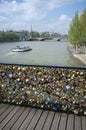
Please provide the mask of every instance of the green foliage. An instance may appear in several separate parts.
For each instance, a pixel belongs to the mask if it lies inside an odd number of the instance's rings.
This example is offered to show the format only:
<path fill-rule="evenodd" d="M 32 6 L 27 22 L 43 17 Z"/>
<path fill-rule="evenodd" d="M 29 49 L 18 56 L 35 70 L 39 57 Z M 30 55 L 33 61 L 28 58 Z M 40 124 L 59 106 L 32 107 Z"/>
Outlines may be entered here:
<path fill-rule="evenodd" d="M 45 33 L 43 33 L 42 32 L 41 37 L 49 37 L 49 35 Z"/>
<path fill-rule="evenodd" d="M 73 17 L 70 27 L 70 29 L 68 34 L 68 38 L 71 44 L 76 45 L 80 45 L 83 41 L 83 30 L 82 25 L 79 18 L 78 12 L 76 12 L 74 18 Z"/>
<path fill-rule="evenodd" d="M 85 28 L 86 30 L 86 10 L 85 8 L 82 15 L 81 13 L 80 20 L 81 22 Z"/>
<path fill-rule="evenodd" d="M 40 37 L 40 34 L 38 32 L 34 31 L 32 31 L 31 34 L 32 38 Z"/>
<path fill-rule="evenodd" d="M 85 8 L 82 15 L 80 17 L 80 21 L 82 25 L 83 29 L 83 42 L 86 43 L 86 8 Z"/>
<path fill-rule="evenodd" d="M 20 36 L 15 32 L 0 32 L 0 40 L 1 42 L 8 41 L 15 41 L 19 40 Z"/>

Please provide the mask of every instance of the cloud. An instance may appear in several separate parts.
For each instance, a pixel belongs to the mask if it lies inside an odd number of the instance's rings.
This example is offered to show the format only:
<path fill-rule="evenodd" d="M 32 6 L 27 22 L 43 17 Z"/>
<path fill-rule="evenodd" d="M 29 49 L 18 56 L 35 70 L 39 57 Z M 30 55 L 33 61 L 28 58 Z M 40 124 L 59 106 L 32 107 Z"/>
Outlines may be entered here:
<path fill-rule="evenodd" d="M 13 27 L 13 24 L 17 25 L 14 27 L 18 29 L 20 27 L 21 24 L 22 26 L 21 28 L 25 27 L 25 23 L 26 25 L 27 27 L 30 21 L 31 22 L 30 24 L 31 26 L 32 21 L 39 21 L 45 19 L 47 15 L 47 11 L 45 7 L 42 5 L 46 5 L 45 2 L 47 1 L 43 0 L 45 1 L 37 0 L 24 0 L 21 2 L 20 3 L 14 0 L 12 1 L 8 1 L 4 0 L 0 5 L 0 13 L 4 15 L 9 18 L 9 22 L 11 22 L 10 25 L 10 27 Z M 19 27 L 18 26 L 19 24 Z"/>
<path fill-rule="evenodd" d="M 0 22 L 3 22 L 8 21 L 8 18 L 3 16 L 0 16 Z"/>
<path fill-rule="evenodd" d="M 67 15 L 63 14 L 59 17 L 60 22 L 61 21 L 63 21 L 68 20 Z"/>
<path fill-rule="evenodd" d="M 66 33 L 67 34 L 69 29 L 70 21 L 71 23 L 71 18 L 69 17 L 65 14 L 62 14 L 56 19 L 57 20 L 51 23 L 47 24 L 47 26 L 49 29 L 49 31 L 53 31 L 64 34 Z"/>
<path fill-rule="evenodd" d="M 15 1 L 10 2 L 6 1 L 3 1 L 0 5 L 0 13 L 3 13 L 9 15 L 13 13 L 13 10 L 14 12 L 17 8 L 16 9 L 17 4 L 15 3 L 13 2 Z M 14 9 L 15 9 L 15 10 L 14 11 Z"/>
<path fill-rule="evenodd" d="M 48 0 L 47 4 L 49 9 L 52 9 L 50 10 L 61 7 L 62 6 L 67 4 L 71 4 L 71 6 L 73 2 L 74 4 L 75 0 Z M 83 0 L 76 0 L 76 2 L 81 2 Z"/>
<path fill-rule="evenodd" d="M 62 6 L 62 4 L 65 4 L 63 3 L 69 1 L 67 0 L 49 0 L 48 5 L 49 9 L 52 9 Z"/>
<path fill-rule="evenodd" d="M 70 4 L 75 1 L 75 0 L 1 0 L 0 7 L 0 15 L 4 17 L 2 18 L 0 18 L 1 19 L 0 22 L 0 26 L 4 20 L 4 23 L 8 26 L 5 26 L 13 29 L 15 28 L 16 29 L 26 29 L 30 27 L 31 25 L 31 24 L 35 26 L 36 30 L 38 28 L 39 30 L 43 30 L 43 28 L 46 30 L 48 30 L 48 28 L 53 28 L 57 27 L 58 28 L 58 32 L 63 26 L 64 24 L 66 29 L 68 23 L 69 26 L 70 19 L 69 21 L 70 18 L 65 14 L 60 15 L 59 18 L 55 19 L 57 20 L 53 22 L 47 21 L 49 12 L 64 5 L 65 4 Z M 79 1 L 81 0 L 76 0 L 78 2 Z M 40 24 L 40 28 L 39 26 Z"/>
<path fill-rule="evenodd" d="M 16 4 L 16 0 L 13 0 L 12 3 L 15 4 Z"/>
<path fill-rule="evenodd" d="M 4 13 L 8 15 L 15 15 L 15 14 L 19 16 L 21 13 L 25 15 L 28 15 L 26 16 L 30 19 L 32 18 L 33 20 L 33 18 L 37 20 L 38 17 L 38 20 L 44 18 L 45 15 L 45 18 L 49 10 L 56 8 L 58 8 L 58 7 L 63 5 L 64 3 L 67 4 L 65 3 L 70 3 L 75 0 L 69 0 L 71 1 L 67 0 L 60 0 L 62 1 L 58 0 L 23 0 L 23 1 L 19 3 L 18 0 L 13 0 L 9 1 L 7 0 L 3 0 L 5 1 L 1 2 L 0 7 L 0 13 Z M 43 18 L 42 16 L 43 14 Z"/>
<path fill-rule="evenodd" d="M 7 28 L 8 24 L 9 21 L 7 17 L 1 16 L 0 17 L 0 29 L 2 29 Z"/>

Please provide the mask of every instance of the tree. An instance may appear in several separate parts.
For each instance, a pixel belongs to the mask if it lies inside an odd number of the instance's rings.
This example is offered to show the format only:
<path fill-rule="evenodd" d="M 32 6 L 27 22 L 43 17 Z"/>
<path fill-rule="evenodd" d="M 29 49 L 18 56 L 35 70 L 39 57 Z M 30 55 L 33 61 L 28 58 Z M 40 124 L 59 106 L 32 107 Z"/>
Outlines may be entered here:
<path fill-rule="evenodd" d="M 42 32 L 41 37 L 45 37 L 43 38 L 48 37 L 49 37 L 49 34 L 45 33 L 43 33 Z"/>
<path fill-rule="evenodd" d="M 32 38 L 40 37 L 40 36 L 39 32 L 33 31 L 31 33 Z"/>
<path fill-rule="evenodd" d="M 83 42 L 86 43 L 86 8 L 85 8 L 82 15 L 80 17 L 80 21 L 82 25 L 83 29 Z"/>
<path fill-rule="evenodd" d="M 72 21 L 70 25 L 70 29 L 68 33 L 68 38 L 71 44 L 75 45 L 77 49 L 77 46 L 81 44 L 83 40 L 83 30 L 81 22 L 80 24 L 80 19 L 78 13 L 79 12 L 76 12 L 74 18 L 73 17 Z"/>
<path fill-rule="evenodd" d="M 12 41 L 18 41 L 20 37 L 16 32 L 0 32 L 0 40 L 1 42 Z"/>

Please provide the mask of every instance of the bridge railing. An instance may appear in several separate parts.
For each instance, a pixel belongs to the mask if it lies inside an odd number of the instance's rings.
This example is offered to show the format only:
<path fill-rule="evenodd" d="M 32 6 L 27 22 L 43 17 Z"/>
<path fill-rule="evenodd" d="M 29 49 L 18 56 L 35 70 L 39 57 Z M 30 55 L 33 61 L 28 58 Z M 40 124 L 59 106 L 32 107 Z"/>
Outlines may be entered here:
<path fill-rule="evenodd" d="M 72 113 L 82 115 L 86 115 L 86 67 L 73 67 L 53 66 L 48 66 L 32 65 L 6 64 L 0 64 L 0 102 L 1 102 L 18 105 L 22 105 L 29 106 L 37 108 L 45 109 L 63 112 Z"/>

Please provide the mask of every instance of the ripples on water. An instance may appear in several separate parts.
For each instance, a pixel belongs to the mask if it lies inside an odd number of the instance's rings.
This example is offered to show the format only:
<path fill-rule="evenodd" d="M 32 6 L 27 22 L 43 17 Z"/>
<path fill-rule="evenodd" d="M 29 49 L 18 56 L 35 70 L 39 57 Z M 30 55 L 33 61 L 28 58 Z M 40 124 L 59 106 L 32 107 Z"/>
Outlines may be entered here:
<path fill-rule="evenodd" d="M 80 64 L 79 61 L 76 60 L 72 57 L 71 56 L 68 50 L 67 51 L 67 47 L 69 43 L 67 42 L 50 42 L 46 41 L 48 42 L 43 41 L 39 42 L 39 41 L 37 42 L 20 42 L 4 43 L 0 43 L 0 62 L 3 63 L 13 63 L 24 64 L 28 64 L 45 65 L 53 65 L 70 66 L 81 66 L 81 62 Z M 11 52 L 11 49 L 16 47 L 17 45 L 22 46 L 27 46 L 29 45 L 32 49 L 31 51 L 23 52 Z"/>

